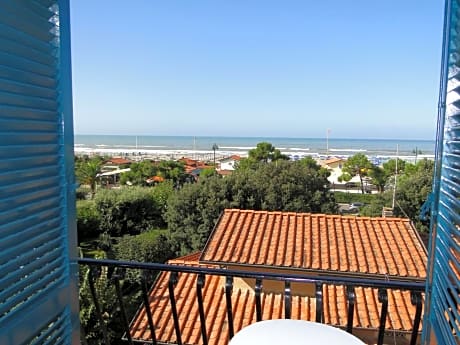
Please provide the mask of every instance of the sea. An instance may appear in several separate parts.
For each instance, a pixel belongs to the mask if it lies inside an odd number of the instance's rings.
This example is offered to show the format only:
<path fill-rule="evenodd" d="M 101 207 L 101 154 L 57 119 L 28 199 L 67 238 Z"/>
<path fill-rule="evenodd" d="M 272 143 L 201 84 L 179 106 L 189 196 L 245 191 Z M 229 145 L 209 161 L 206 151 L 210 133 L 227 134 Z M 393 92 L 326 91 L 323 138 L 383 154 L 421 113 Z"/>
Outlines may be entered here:
<path fill-rule="evenodd" d="M 351 139 L 329 138 L 293 138 L 271 137 L 223 137 L 201 136 L 145 136 L 123 135 L 86 135 L 76 134 L 75 139 L 75 154 L 79 155 L 88 154 L 110 155 L 114 156 L 129 157 L 140 159 L 148 158 L 159 159 L 177 159 L 183 157 L 198 159 L 209 159 L 215 152 L 216 158 L 221 158 L 236 155 L 244 157 L 248 155 L 248 151 L 256 147 L 257 143 L 268 142 L 294 160 L 309 156 L 316 159 L 326 159 L 332 157 L 346 158 L 357 153 L 363 153 L 375 164 L 379 164 L 397 156 L 408 161 L 425 158 L 434 159 L 435 140 L 381 139 Z M 213 150 L 214 143 L 218 149 Z"/>

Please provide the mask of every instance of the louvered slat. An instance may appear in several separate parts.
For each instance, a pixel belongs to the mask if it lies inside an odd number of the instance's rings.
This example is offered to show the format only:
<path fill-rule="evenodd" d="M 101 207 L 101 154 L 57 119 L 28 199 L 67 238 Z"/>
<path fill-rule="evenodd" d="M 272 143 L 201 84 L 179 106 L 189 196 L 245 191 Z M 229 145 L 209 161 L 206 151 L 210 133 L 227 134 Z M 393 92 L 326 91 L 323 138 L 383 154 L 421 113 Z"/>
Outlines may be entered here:
<path fill-rule="evenodd" d="M 75 229 L 72 122 L 69 26 L 68 0 L 0 0 L 0 344 L 79 344 Z"/>
<path fill-rule="evenodd" d="M 440 92 L 439 122 L 438 126 L 435 177 L 433 186 L 434 202 L 432 207 L 431 228 L 427 299 L 426 298 L 427 321 L 424 328 L 423 338 L 425 342 L 429 341 L 433 333 L 438 344 L 458 344 L 460 328 L 460 275 L 459 264 L 460 252 L 459 248 L 460 228 L 460 129 L 459 125 L 460 113 L 460 97 L 458 90 L 460 83 L 460 76 L 459 69 L 460 59 L 456 48 L 460 46 L 460 29 L 459 25 L 460 7 L 460 0 L 446 0 L 446 18 L 444 31 L 443 64 L 443 71 Z"/>

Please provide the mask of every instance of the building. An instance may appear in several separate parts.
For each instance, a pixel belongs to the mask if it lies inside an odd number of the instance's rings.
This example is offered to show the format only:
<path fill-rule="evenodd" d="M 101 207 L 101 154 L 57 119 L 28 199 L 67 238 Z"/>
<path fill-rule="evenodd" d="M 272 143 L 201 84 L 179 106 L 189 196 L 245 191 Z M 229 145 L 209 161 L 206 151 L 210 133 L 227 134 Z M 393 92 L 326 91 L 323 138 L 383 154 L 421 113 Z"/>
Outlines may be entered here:
<path fill-rule="evenodd" d="M 237 155 L 232 155 L 232 156 L 224 158 L 220 160 L 219 161 L 219 170 L 226 171 L 231 171 L 235 170 L 237 164 L 241 159 L 241 157 Z"/>
<path fill-rule="evenodd" d="M 426 277 L 427 252 L 416 231 L 408 219 L 390 218 L 350 217 L 319 214 L 241 210 L 225 210 L 202 252 L 173 260 L 168 263 L 175 264 L 220 268 L 245 272 L 257 271 L 305 276 L 312 275 L 406 281 L 423 282 Z M 224 345 L 229 337 L 224 293 L 225 281 L 221 276 L 207 277 L 203 299 L 206 313 L 208 336 L 210 345 Z M 196 275 L 183 273 L 176 288 L 177 305 L 183 343 L 201 345 L 199 311 L 196 302 Z M 360 287 L 355 290 L 356 298 L 354 334 L 371 344 L 377 337 L 380 313 L 377 289 Z M 150 307 L 153 313 L 157 339 L 162 342 L 173 343 L 177 342 L 168 295 L 168 285 L 169 273 L 162 273 L 151 291 Z M 389 294 L 389 315 L 386 327 L 388 336 L 397 336 L 399 344 L 408 344 L 412 329 L 415 307 L 411 304 L 409 291 L 396 291 Z M 235 278 L 231 299 L 234 310 L 234 322 L 235 332 L 247 325 L 256 321 L 255 294 L 255 280 L 246 278 Z M 342 285 L 323 285 L 321 289 L 325 305 L 323 322 L 343 328 L 347 327 L 347 314 L 346 287 Z M 315 284 L 293 283 L 291 287 L 292 295 L 292 318 L 314 321 L 316 308 L 316 288 Z M 268 280 L 263 282 L 262 297 L 262 307 L 263 319 L 283 318 L 284 284 Z M 132 325 L 132 335 L 136 340 L 149 339 L 151 335 L 147 324 L 145 309 L 141 308 Z"/>

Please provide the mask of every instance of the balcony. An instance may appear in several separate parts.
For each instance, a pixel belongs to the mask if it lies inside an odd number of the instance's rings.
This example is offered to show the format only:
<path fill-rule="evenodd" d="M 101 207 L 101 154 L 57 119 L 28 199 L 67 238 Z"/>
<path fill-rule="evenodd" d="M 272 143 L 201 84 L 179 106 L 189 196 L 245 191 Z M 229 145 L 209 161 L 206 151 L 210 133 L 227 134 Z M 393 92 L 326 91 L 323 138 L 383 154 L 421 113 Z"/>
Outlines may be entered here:
<path fill-rule="evenodd" d="M 185 261 L 173 261 L 168 264 L 130 262 L 81 258 L 79 262 L 81 272 L 89 269 L 89 285 L 98 325 L 98 336 L 108 345 L 111 341 L 107 327 L 107 315 L 101 301 L 96 281 L 104 275 L 108 283 L 114 287 L 120 320 L 123 325 L 123 339 L 130 344 L 138 343 L 213 344 L 226 344 L 241 328 L 256 321 L 285 318 L 301 319 L 333 325 L 355 335 L 366 343 L 420 344 L 421 322 L 425 285 L 424 281 L 385 280 L 342 276 L 300 275 L 236 270 L 220 267 L 189 264 Z M 122 287 L 125 277 L 134 272 L 141 272 L 140 292 L 142 301 L 134 315 L 128 315 L 127 310 L 132 306 L 127 305 Z M 150 289 L 144 277 L 156 276 L 154 288 Z M 307 289 L 302 287 L 314 287 L 311 293 Z"/>

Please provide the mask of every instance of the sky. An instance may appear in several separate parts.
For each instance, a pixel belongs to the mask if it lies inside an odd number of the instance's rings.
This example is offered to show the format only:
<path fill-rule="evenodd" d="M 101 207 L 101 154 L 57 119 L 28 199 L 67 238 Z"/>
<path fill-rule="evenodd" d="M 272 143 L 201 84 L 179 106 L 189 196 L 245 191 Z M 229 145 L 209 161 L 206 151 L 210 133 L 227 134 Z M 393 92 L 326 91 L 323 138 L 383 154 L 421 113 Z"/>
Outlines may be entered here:
<path fill-rule="evenodd" d="M 435 139 L 443 22 L 443 0 L 181 0 L 71 0 L 71 23 L 74 125 L 76 134 L 177 135 L 323 138 L 329 130 L 329 138 Z"/>

